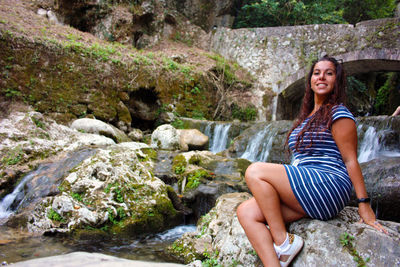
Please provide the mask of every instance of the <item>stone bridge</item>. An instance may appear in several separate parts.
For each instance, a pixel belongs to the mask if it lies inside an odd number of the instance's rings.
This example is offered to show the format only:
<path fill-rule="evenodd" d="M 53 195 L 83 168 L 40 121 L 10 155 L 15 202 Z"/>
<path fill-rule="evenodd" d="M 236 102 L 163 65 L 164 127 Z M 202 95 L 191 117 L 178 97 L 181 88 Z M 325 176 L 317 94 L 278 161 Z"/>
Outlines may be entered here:
<path fill-rule="evenodd" d="M 259 109 L 259 120 L 293 119 L 299 108 L 304 92 L 304 77 L 312 61 L 327 53 L 332 56 L 343 61 L 344 67 L 348 75 L 379 71 L 400 71 L 400 18 L 366 21 L 353 25 L 347 24 L 331 25 L 314 25 L 244 29 L 238 29 L 218 28 L 211 37 L 211 50 L 221 54 L 225 57 L 236 61 L 251 72 L 256 78 L 258 82 L 253 92 L 252 103 Z"/>

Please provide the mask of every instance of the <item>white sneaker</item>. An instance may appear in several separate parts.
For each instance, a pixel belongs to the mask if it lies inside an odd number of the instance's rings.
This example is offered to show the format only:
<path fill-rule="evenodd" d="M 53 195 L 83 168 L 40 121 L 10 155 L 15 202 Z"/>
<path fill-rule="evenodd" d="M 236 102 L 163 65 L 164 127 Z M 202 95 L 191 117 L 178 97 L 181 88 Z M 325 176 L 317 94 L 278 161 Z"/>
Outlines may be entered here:
<path fill-rule="evenodd" d="M 304 243 L 301 237 L 296 235 L 292 234 L 289 233 L 289 248 L 283 251 L 277 252 L 277 255 L 280 262 L 281 267 L 285 267 L 289 266 L 290 263 L 300 251 L 302 248 Z"/>

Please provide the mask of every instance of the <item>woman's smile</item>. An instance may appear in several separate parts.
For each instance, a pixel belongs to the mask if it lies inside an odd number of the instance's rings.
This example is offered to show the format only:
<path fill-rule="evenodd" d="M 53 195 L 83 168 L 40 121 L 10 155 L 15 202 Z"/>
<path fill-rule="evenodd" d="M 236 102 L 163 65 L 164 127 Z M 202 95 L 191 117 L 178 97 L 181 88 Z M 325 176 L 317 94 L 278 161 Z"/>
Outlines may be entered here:
<path fill-rule="evenodd" d="M 315 65 L 311 79 L 311 88 L 315 94 L 319 97 L 323 97 L 330 93 L 331 93 L 334 88 L 336 77 L 336 72 L 335 67 L 333 63 L 329 61 L 320 61 Z"/>

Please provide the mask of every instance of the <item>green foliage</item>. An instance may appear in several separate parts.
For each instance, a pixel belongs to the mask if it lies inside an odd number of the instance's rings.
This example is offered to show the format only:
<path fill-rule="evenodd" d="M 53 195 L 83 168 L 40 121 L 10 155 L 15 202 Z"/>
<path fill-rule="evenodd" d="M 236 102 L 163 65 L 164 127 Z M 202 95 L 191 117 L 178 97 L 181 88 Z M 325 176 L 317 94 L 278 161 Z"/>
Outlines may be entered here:
<path fill-rule="evenodd" d="M 349 23 L 354 24 L 366 20 L 377 19 L 381 18 L 392 17 L 396 6 L 396 0 L 342 0 L 338 1 L 338 5 L 343 6 L 343 18 Z"/>
<path fill-rule="evenodd" d="M 203 253 L 203 255 L 205 258 L 206 259 L 202 261 L 202 266 L 205 267 L 221 267 L 223 266 L 218 263 L 218 259 L 217 258 L 219 253 L 217 251 L 212 254 L 211 254 L 207 252 Z"/>
<path fill-rule="evenodd" d="M 378 114 L 387 114 L 390 112 L 387 110 L 389 101 L 390 91 L 394 89 L 395 85 L 396 77 L 396 73 L 387 73 L 387 78 L 383 86 L 380 87 L 377 92 L 375 106 L 374 104 L 375 112 Z"/>
<path fill-rule="evenodd" d="M 8 152 L 4 158 L 3 156 L 2 162 L 3 164 L 10 165 L 15 165 L 19 163 L 23 158 L 24 152 L 23 152 L 21 147 L 17 146 L 9 151 Z"/>
<path fill-rule="evenodd" d="M 84 201 L 83 200 L 82 195 L 78 193 L 71 193 L 71 197 L 76 200 L 80 202 Z"/>
<path fill-rule="evenodd" d="M 175 120 L 171 122 L 171 124 L 174 128 L 179 129 L 184 129 L 184 123 L 183 121 L 179 119 L 175 119 Z"/>
<path fill-rule="evenodd" d="M 50 220 L 62 222 L 65 222 L 65 219 L 58 213 L 52 208 L 48 211 L 47 216 Z"/>
<path fill-rule="evenodd" d="M 232 118 L 234 119 L 238 119 L 242 121 L 254 121 L 257 117 L 257 109 L 253 106 L 252 105 L 242 108 L 235 104 L 232 104 L 231 108 Z"/>
<path fill-rule="evenodd" d="M 245 2 L 239 11 L 233 26 L 234 28 L 253 27 L 283 26 L 294 25 L 316 24 L 329 23 L 343 23 L 345 22 L 342 16 L 342 11 L 335 1 L 331 0 L 319 0 L 315 1 L 305 0 L 301 1 L 285 0 L 250 0 Z"/>
<path fill-rule="evenodd" d="M 235 20 L 233 28 L 279 26 L 315 24 L 356 23 L 365 20 L 375 19 L 388 17 L 392 17 L 396 6 L 396 0 L 341 0 L 337 1 L 331 0 L 302 0 L 298 1 L 290 0 L 245 0 L 239 10 L 238 15 Z"/>
<path fill-rule="evenodd" d="M 172 163 L 173 163 L 172 165 L 173 171 L 177 174 L 181 174 L 185 172 L 187 164 L 186 158 L 182 155 L 181 154 L 176 156 L 175 156 Z"/>
<path fill-rule="evenodd" d="M 370 258 L 369 257 L 364 260 L 359 254 L 356 250 L 354 244 L 353 245 L 354 237 L 349 234 L 346 232 L 344 232 L 344 233 L 340 235 L 340 242 L 345 249 L 352 255 L 354 260 L 357 264 L 357 267 L 365 267 L 367 262 L 369 262 Z"/>
<path fill-rule="evenodd" d="M 13 99 L 18 97 L 21 96 L 21 92 L 19 90 L 12 88 L 4 88 L 3 90 L 2 88 L 2 93 L 4 93 L 4 95 L 8 98 L 9 98 Z"/>
<path fill-rule="evenodd" d="M 44 129 L 44 123 L 42 122 L 38 119 L 34 117 L 31 117 L 32 120 L 36 126 L 42 129 Z"/>
<path fill-rule="evenodd" d="M 190 189 L 192 189 L 197 188 L 200 184 L 201 179 L 208 178 L 212 177 L 211 176 L 209 172 L 203 169 L 198 169 L 200 170 L 196 170 L 188 175 L 187 178 L 187 182 L 186 187 Z"/>
<path fill-rule="evenodd" d="M 164 68 L 170 71 L 175 71 L 179 69 L 179 64 L 172 60 L 173 59 L 165 58 L 165 57 L 163 58 Z"/>
<path fill-rule="evenodd" d="M 111 192 L 113 195 L 114 202 L 115 201 L 119 203 L 124 203 L 124 196 L 126 189 L 118 183 L 114 183 L 112 184 L 108 184 L 106 188 L 105 187 L 104 192 L 108 194 L 109 193 Z"/>

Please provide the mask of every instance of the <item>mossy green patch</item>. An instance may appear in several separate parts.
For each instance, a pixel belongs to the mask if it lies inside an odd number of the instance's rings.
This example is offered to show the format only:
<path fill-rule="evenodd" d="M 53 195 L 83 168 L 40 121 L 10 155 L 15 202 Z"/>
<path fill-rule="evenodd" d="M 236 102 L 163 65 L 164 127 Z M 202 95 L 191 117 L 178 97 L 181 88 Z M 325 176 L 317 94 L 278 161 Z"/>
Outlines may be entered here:
<path fill-rule="evenodd" d="M 172 163 L 172 170 L 177 174 L 181 174 L 185 172 L 187 164 L 186 158 L 183 155 L 179 154 L 180 155 L 175 156 Z"/>

